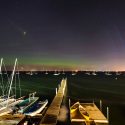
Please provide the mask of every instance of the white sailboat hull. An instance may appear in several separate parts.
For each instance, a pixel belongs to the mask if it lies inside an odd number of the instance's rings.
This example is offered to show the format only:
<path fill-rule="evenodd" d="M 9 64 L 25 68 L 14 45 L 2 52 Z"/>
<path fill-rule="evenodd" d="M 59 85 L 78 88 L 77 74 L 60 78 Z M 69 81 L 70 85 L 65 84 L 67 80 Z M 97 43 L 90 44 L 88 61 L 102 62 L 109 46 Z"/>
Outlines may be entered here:
<path fill-rule="evenodd" d="M 23 101 L 24 100 L 18 100 L 13 102 L 12 101 L 9 105 L 8 103 L 8 106 L 2 107 L 0 110 L 0 116 L 2 116 L 12 112 L 14 110 L 12 108 L 17 104 Z"/>
<path fill-rule="evenodd" d="M 2 107 L 6 107 L 8 102 L 8 104 L 10 104 L 14 102 L 15 101 L 14 97 L 13 99 L 9 99 L 4 101 L 0 103 L 0 112 L 2 109 Z"/>

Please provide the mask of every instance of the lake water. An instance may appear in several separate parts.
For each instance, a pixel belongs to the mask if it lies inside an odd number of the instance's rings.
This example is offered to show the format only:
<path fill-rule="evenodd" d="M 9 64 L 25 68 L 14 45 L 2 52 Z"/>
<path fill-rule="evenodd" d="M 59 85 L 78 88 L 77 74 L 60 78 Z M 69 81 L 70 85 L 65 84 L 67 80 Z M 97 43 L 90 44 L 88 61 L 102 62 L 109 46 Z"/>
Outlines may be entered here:
<path fill-rule="evenodd" d="M 109 114 L 109 119 L 110 125 L 125 125 L 125 119 L 124 121 L 125 115 L 125 73 L 122 73 L 124 74 L 118 76 L 117 77 L 115 73 L 112 73 L 112 75 L 106 75 L 102 72 L 97 73 L 97 75 L 86 75 L 85 72 L 79 72 L 75 75 L 71 75 L 71 71 L 64 74 L 61 74 L 57 76 L 53 75 L 53 72 L 49 72 L 47 75 L 44 73 L 39 72 L 33 75 L 29 75 L 24 72 L 20 74 L 21 91 L 22 95 L 27 95 L 31 92 L 37 91 L 37 94 L 35 94 L 41 98 L 41 100 L 47 98 L 49 99 L 50 104 L 55 95 L 55 88 L 59 86 L 58 85 L 60 82 L 62 78 L 67 77 L 67 82 L 68 86 L 67 97 L 65 98 L 70 98 L 72 102 L 78 101 L 83 102 L 90 102 L 95 101 L 96 105 L 99 106 L 99 102 L 101 98 L 103 105 L 103 112 L 106 117 L 106 110 L 107 106 L 109 107 L 110 115 Z M 17 85 L 17 95 L 19 95 L 19 89 Z M 2 125 L 1 122 L 0 125 Z M 59 123 L 62 124 L 64 123 Z"/>

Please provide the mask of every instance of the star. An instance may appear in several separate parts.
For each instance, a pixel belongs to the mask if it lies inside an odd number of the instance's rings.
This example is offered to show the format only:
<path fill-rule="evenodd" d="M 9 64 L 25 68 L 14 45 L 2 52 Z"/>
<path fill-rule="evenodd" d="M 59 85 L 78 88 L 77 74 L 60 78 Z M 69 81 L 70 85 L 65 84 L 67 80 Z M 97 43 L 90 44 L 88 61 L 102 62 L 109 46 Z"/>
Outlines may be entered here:
<path fill-rule="evenodd" d="M 25 31 L 22 33 L 25 35 L 28 33 Z"/>

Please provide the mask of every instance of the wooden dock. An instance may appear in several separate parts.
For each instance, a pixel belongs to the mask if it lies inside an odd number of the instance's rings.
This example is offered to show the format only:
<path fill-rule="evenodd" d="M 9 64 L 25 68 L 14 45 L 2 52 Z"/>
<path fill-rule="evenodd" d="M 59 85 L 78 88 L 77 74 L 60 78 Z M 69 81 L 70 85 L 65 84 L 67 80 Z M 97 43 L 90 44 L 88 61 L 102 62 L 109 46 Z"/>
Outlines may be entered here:
<path fill-rule="evenodd" d="M 61 84 L 57 93 L 49 107 L 45 114 L 45 115 L 42 120 L 41 119 L 40 125 L 56 125 L 57 123 L 58 117 L 60 110 L 60 109 L 62 102 L 65 92 L 67 81 L 67 79 L 63 79 L 61 82 Z"/>
<path fill-rule="evenodd" d="M 7 115 L 0 116 L 0 120 L 13 120 L 20 119 L 20 120 L 24 118 L 26 116 L 22 114 L 5 114 Z"/>
<path fill-rule="evenodd" d="M 27 116 L 23 115 L 25 116 L 19 121 L 17 125 L 24 125 L 27 121 L 27 124 L 31 124 L 28 122 L 32 122 L 30 123 L 35 125 L 36 124 L 38 125 L 41 120 L 43 117 L 47 109 L 47 107 L 45 107 L 45 109 L 39 114 L 34 115 L 36 116 Z M 36 122 L 37 120 L 37 123 Z"/>
<path fill-rule="evenodd" d="M 97 107 L 94 103 L 80 103 L 81 106 L 85 108 L 86 112 L 90 115 L 88 116 L 92 119 L 90 121 L 86 121 L 86 120 L 82 118 L 77 115 L 74 117 L 73 118 L 71 114 L 70 113 L 70 117 L 72 124 L 73 125 L 79 125 L 79 123 L 85 122 L 85 124 L 90 125 L 91 125 L 91 123 L 95 125 L 103 125 L 101 124 L 106 125 L 108 125 L 108 120 L 107 119 L 103 114 Z"/>

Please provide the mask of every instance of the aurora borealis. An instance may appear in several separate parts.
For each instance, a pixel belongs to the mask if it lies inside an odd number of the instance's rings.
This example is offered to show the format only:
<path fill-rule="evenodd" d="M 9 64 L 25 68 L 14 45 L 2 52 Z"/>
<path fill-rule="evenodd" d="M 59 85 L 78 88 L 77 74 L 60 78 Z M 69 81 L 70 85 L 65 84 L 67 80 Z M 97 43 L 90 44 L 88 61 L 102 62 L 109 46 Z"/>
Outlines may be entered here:
<path fill-rule="evenodd" d="M 6 64 L 12 64 L 16 56 L 19 60 L 19 64 L 24 65 L 31 65 L 45 67 L 50 67 L 74 69 L 91 70 L 125 70 L 125 13 L 125 2 L 123 1 L 89 0 L 10 0 L 5 0 L 0 2 L 0 13 L 1 17 L 0 22 L 0 56 L 6 59 L 5 60 Z"/>

